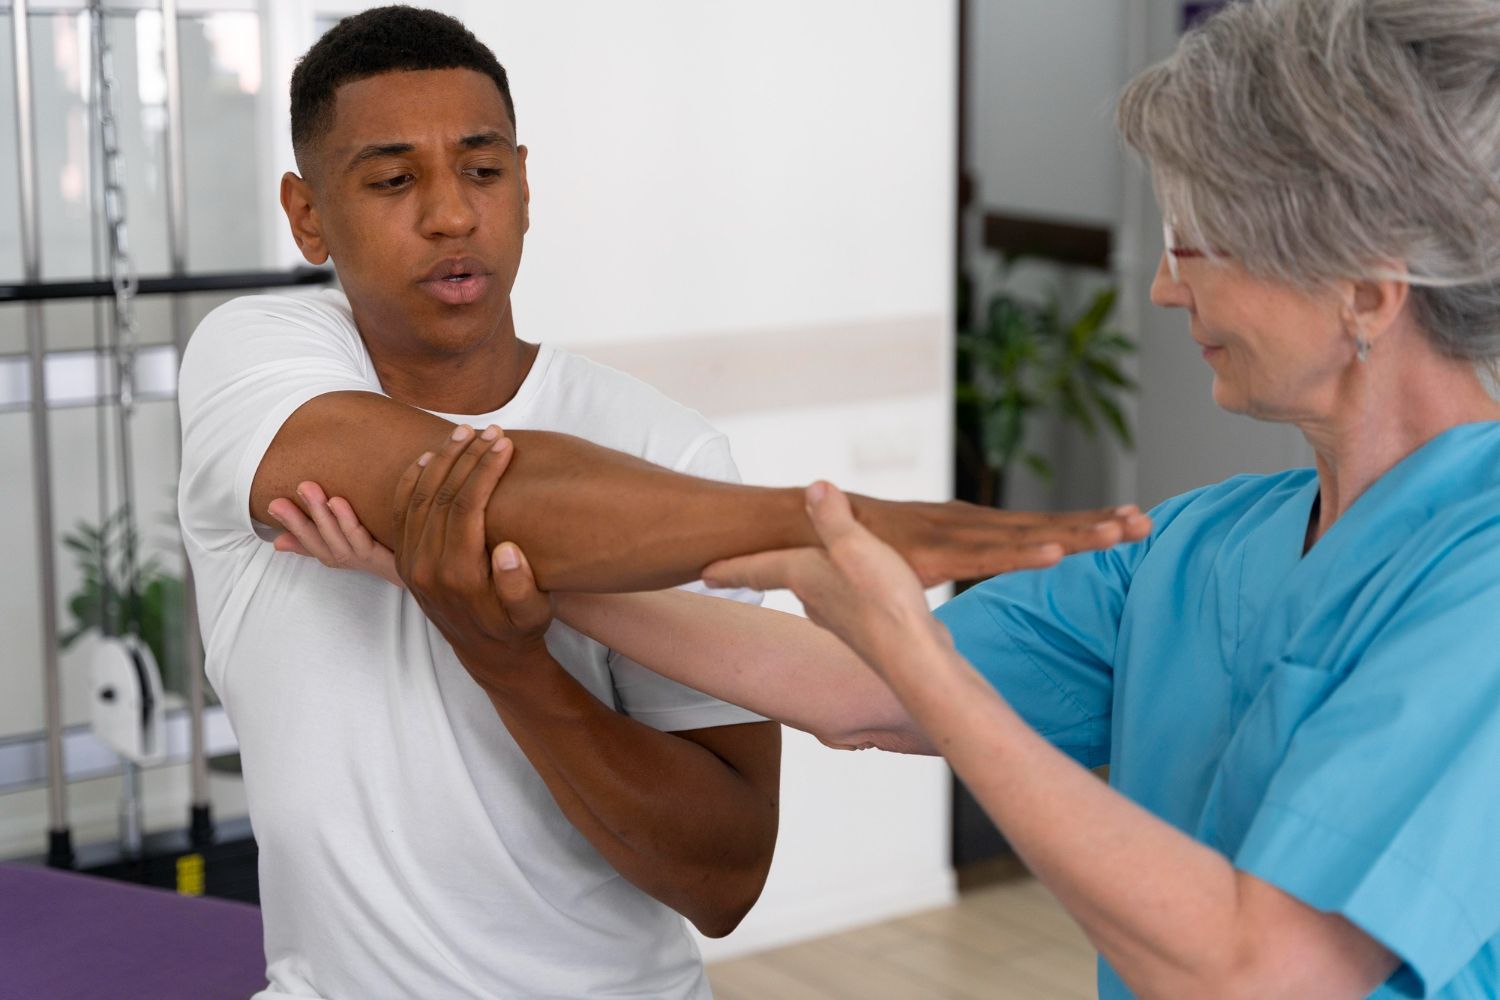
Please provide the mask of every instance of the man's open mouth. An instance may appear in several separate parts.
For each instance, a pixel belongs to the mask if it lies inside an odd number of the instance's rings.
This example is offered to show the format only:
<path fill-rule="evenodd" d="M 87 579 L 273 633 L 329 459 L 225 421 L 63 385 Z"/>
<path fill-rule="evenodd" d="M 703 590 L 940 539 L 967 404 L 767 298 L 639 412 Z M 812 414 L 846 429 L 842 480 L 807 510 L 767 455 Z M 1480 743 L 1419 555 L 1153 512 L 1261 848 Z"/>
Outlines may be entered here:
<path fill-rule="evenodd" d="M 444 304 L 456 306 L 469 305 L 482 298 L 489 284 L 489 272 L 467 261 L 457 263 L 456 269 L 446 270 L 441 265 L 419 283 L 419 287 Z"/>

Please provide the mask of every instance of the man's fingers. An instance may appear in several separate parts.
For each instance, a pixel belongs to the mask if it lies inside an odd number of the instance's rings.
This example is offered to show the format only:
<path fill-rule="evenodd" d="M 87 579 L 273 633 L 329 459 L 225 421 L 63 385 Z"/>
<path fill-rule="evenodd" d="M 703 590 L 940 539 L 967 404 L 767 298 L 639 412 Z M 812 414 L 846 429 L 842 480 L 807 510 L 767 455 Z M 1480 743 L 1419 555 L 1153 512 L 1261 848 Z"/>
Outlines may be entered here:
<path fill-rule="evenodd" d="M 447 558 L 449 533 L 463 521 L 466 511 L 459 508 L 458 499 L 465 484 L 478 464 L 481 456 L 488 451 L 494 438 L 486 438 L 465 425 L 458 430 L 465 431 L 462 448 L 454 458 L 443 479 L 436 483 L 419 546 L 428 552 Z M 478 554 L 478 566 L 482 574 L 483 552 Z"/>
<path fill-rule="evenodd" d="M 1137 505 L 1126 506 L 1057 512 L 1016 510 L 996 508 L 989 511 L 992 522 L 1020 528 L 1078 527 L 1108 521 L 1124 521 L 1141 513 Z"/>
<path fill-rule="evenodd" d="M 434 455 L 430 452 L 424 452 L 419 458 L 409 465 L 398 482 L 393 499 L 393 536 L 400 551 L 406 551 L 406 523 L 411 500 L 420 476 L 425 466 Z"/>
<path fill-rule="evenodd" d="M 466 449 L 473 437 L 473 428 L 466 425 L 458 425 L 437 452 L 427 453 L 419 459 L 416 479 L 406 498 L 404 530 L 401 542 L 403 552 L 412 550 L 425 533 L 432 506 L 439 488 L 446 480 L 453 465 Z"/>
<path fill-rule="evenodd" d="M 512 623 L 523 630 L 539 628 L 547 624 L 553 615 L 550 598 L 538 589 L 528 560 L 514 543 L 506 542 L 496 547 L 491 558 L 492 575 L 496 594 Z"/>
<path fill-rule="evenodd" d="M 928 587 L 954 580 L 986 578 L 1009 572 L 1050 567 L 1060 561 L 1069 552 L 1063 546 L 1053 542 L 1033 545 L 998 544 L 990 547 L 974 548 L 952 553 L 933 567 L 916 567 L 923 585 Z"/>
<path fill-rule="evenodd" d="M 1051 541 L 1062 545 L 1070 552 L 1088 551 L 1106 548 L 1122 543 L 1138 541 L 1148 536 L 1152 525 L 1150 518 L 1138 512 L 1132 515 L 1103 519 L 1092 524 L 1078 524 L 1061 530 L 1040 528 L 1030 529 L 1030 540 L 1038 544 Z"/>
<path fill-rule="evenodd" d="M 449 516 L 448 534 L 449 542 L 458 551 L 477 551 L 486 544 L 486 512 L 490 498 L 513 457 L 513 445 L 500 428 L 491 426 L 480 435 L 476 447 L 483 446 L 470 472 L 454 498 Z M 454 475 L 459 471 L 456 465 Z"/>
<path fill-rule="evenodd" d="M 475 438 L 474 429 L 467 425 L 458 425 L 439 449 L 418 459 L 419 467 L 416 480 L 407 498 L 405 518 L 398 557 L 405 565 L 403 576 L 412 571 L 420 551 L 441 552 L 441 544 L 446 531 L 446 508 L 435 514 L 435 508 L 454 467 L 469 449 Z"/>
<path fill-rule="evenodd" d="M 1149 533 L 1149 519 L 1140 514 L 1129 519 L 1111 518 L 1092 522 L 1071 517 L 1043 525 L 980 527 L 973 530 L 954 533 L 951 537 L 953 544 L 972 547 L 1005 546 L 1027 547 L 1053 543 L 1060 545 L 1069 553 L 1104 549 L 1126 541 L 1139 540 L 1144 534 L 1130 535 L 1131 525 L 1145 524 L 1145 533 Z"/>

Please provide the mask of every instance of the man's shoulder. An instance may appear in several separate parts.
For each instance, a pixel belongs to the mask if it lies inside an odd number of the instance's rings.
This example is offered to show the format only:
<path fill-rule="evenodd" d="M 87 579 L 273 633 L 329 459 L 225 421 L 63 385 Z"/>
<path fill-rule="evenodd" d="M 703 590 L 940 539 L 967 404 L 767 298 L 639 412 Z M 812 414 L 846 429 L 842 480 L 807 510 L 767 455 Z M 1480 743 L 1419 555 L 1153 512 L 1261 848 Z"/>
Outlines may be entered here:
<path fill-rule="evenodd" d="M 260 324 L 283 324 L 290 327 L 336 329 L 357 335 L 352 312 L 347 299 L 342 292 L 332 289 L 324 289 L 313 292 L 279 293 L 264 293 L 237 297 L 214 308 L 201 321 L 195 334 L 217 331 L 236 331 Z"/>
<path fill-rule="evenodd" d="M 573 426 L 570 432 L 616 449 L 634 453 L 656 463 L 679 468 L 692 461 L 692 452 L 720 434 L 701 413 L 675 400 L 640 378 L 564 349 L 552 347 L 545 389 L 537 407 L 554 419 L 547 422 Z"/>
<path fill-rule="evenodd" d="M 207 399 L 218 397 L 229 387 L 243 388 L 316 374 L 342 381 L 370 382 L 368 360 L 343 293 L 327 290 L 315 293 L 253 295 L 236 298 L 212 310 L 196 327 L 181 357 L 178 375 L 178 402 L 184 414 L 196 411 Z"/>
<path fill-rule="evenodd" d="M 348 302 L 341 292 L 324 290 L 311 293 L 260 294 L 237 297 L 214 308 L 200 321 L 189 340 L 181 361 L 184 374 L 189 376 L 200 367 L 212 367 L 218 364 L 243 364 L 264 354 L 280 357 L 303 342 L 321 352 L 333 350 L 344 356 L 362 344 Z"/>

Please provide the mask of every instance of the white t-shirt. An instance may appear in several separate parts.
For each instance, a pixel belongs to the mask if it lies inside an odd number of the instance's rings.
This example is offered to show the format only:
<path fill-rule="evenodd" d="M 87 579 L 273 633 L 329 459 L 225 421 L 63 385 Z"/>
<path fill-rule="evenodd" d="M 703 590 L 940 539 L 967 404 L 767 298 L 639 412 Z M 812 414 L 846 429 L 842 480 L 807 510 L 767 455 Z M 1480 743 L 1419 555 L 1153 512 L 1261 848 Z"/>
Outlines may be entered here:
<path fill-rule="evenodd" d="M 263 540 L 275 533 L 249 518 L 250 486 L 264 453 L 285 419 L 308 399 L 335 390 L 381 391 L 344 295 L 328 292 L 245 297 L 217 308 L 198 327 L 183 357 L 179 392 L 184 442 L 179 504 L 184 539 L 196 581 L 208 673 L 239 738 L 251 819 L 260 850 L 260 882 L 270 985 L 259 999 L 314 996 L 343 1000 L 566 997 L 705 998 L 710 995 L 697 948 L 682 917 L 625 881 L 566 819 L 482 692 L 408 593 L 370 575 L 327 568 L 310 558 L 277 552 Z M 473 424 L 567 432 L 679 471 L 725 480 L 738 478 L 725 440 L 703 418 L 629 376 L 544 345 L 514 399 L 492 414 L 445 417 Z M 556 622 L 546 637 L 551 653 L 597 697 L 643 723 L 667 731 L 758 721 L 760 717 L 664 679 Z"/>

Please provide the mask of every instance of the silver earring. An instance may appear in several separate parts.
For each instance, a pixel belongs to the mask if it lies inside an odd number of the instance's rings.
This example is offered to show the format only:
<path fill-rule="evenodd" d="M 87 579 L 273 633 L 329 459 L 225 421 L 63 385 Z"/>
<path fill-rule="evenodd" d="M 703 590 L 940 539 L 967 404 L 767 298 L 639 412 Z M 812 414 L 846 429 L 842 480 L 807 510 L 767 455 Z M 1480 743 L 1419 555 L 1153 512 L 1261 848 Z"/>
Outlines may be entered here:
<path fill-rule="evenodd" d="M 1364 363 L 1368 361 L 1372 346 L 1370 341 L 1360 334 L 1355 340 L 1356 346 L 1356 353 L 1357 359 L 1360 363 Z"/>

